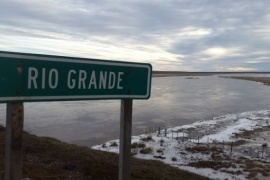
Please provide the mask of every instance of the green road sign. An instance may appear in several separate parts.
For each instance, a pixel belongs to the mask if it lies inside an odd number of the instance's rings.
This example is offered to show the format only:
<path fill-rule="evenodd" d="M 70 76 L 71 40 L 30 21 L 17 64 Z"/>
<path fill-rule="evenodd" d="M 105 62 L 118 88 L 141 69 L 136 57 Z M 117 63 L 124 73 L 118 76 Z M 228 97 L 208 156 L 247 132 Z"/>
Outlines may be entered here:
<path fill-rule="evenodd" d="M 35 101 L 50 101 L 73 100 L 102 99 L 147 99 L 150 97 L 152 68 L 150 64 L 138 63 L 128 63 L 124 62 L 90 59 L 56 56 L 3 52 L 0 51 L 0 103 L 12 102 Z"/>

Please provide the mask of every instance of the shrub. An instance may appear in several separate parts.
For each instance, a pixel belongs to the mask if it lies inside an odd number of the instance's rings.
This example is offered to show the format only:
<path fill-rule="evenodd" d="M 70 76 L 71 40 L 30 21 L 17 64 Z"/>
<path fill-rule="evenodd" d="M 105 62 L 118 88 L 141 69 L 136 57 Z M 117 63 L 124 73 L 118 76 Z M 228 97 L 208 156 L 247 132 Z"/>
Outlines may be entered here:
<path fill-rule="evenodd" d="M 152 152 L 152 149 L 149 147 L 142 149 L 139 151 L 141 154 L 148 154 Z"/>
<path fill-rule="evenodd" d="M 160 141 L 160 146 L 163 146 L 164 142 L 164 140 L 162 138 Z"/>
<path fill-rule="evenodd" d="M 131 148 L 133 148 L 133 149 L 138 147 L 138 143 L 136 141 L 135 143 L 131 144 Z"/>
<path fill-rule="evenodd" d="M 106 144 L 102 144 L 102 148 L 106 148 L 107 147 Z"/>
<path fill-rule="evenodd" d="M 113 147 L 118 147 L 118 146 L 117 142 L 113 141 L 115 142 L 112 142 L 110 146 Z"/>
<path fill-rule="evenodd" d="M 163 149 L 159 149 L 158 148 L 157 153 L 162 153 L 163 151 Z"/>
<path fill-rule="evenodd" d="M 149 135 L 149 136 L 141 138 L 142 141 L 152 141 L 152 139 L 153 141 L 152 136 Z"/>
<path fill-rule="evenodd" d="M 147 146 L 143 143 L 139 143 L 138 146 L 140 148 L 145 148 Z"/>
<path fill-rule="evenodd" d="M 262 146 L 263 150 L 264 149 L 268 147 L 268 144 L 267 143 L 263 143 Z"/>

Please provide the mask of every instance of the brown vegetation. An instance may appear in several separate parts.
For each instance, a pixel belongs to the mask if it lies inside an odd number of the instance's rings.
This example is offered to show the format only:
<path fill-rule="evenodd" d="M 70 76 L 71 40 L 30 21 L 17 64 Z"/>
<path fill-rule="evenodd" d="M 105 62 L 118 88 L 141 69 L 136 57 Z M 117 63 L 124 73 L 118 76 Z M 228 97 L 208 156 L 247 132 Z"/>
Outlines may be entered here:
<path fill-rule="evenodd" d="M 45 137 L 38 137 L 24 132 L 23 139 L 23 178 L 35 179 L 39 180 L 46 179 L 81 179 L 85 180 L 90 179 L 118 179 L 118 160 L 119 156 L 117 154 L 93 150 L 86 147 L 82 147 L 75 145 L 65 143 L 53 138 Z M 208 179 L 203 177 L 166 165 L 158 161 L 151 161 L 132 158 L 131 169 L 131 179 Z M 4 128 L 0 125 L 0 176 L 4 171 L 4 145 L 5 133 Z"/>

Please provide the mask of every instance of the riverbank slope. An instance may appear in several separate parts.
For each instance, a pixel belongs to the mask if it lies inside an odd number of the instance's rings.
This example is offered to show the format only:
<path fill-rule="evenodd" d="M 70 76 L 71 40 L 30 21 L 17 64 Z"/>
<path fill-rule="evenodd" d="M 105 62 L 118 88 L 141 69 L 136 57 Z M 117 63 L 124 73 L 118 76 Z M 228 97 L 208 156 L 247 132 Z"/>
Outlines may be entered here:
<path fill-rule="evenodd" d="M 84 147 L 79 146 L 62 142 L 56 139 L 47 137 L 40 137 L 24 132 L 23 139 L 23 178 L 35 179 L 80 179 L 84 180 L 91 179 L 118 179 L 118 155 L 114 153 L 103 152 Z M 166 165 L 158 161 L 150 161 L 132 158 L 131 179 L 195 179 L 208 179 L 203 177 Z M 0 175 L 3 175 L 4 169 L 5 128 L 0 125 Z"/>

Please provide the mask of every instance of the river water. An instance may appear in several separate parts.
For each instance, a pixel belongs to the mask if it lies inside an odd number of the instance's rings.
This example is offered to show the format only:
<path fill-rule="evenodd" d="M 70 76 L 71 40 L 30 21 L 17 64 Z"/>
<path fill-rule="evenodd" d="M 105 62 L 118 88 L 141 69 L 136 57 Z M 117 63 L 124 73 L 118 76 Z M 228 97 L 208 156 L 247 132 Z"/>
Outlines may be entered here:
<path fill-rule="evenodd" d="M 151 97 L 149 100 L 133 100 L 133 134 L 135 135 L 149 131 L 150 127 L 153 129 L 177 126 L 192 123 L 199 120 L 207 120 L 219 116 L 249 111 L 269 109 L 270 105 L 270 86 L 266 86 L 260 83 L 248 81 L 224 78 L 220 78 L 216 76 L 203 76 L 191 79 L 183 77 L 165 77 L 153 78 Z M 37 135 L 54 137 L 64 141 L 89 146 L 102 143 L 109 140 L 119 138 L 120 116 L 120 100 L 108 100 L 106 101 L 101 100 L 97 101 L 81 101 L 24 103 L 25 111 L 24 130 Z M 6 104 L 0 104 L 0 124 L 5 125 Z"/>

